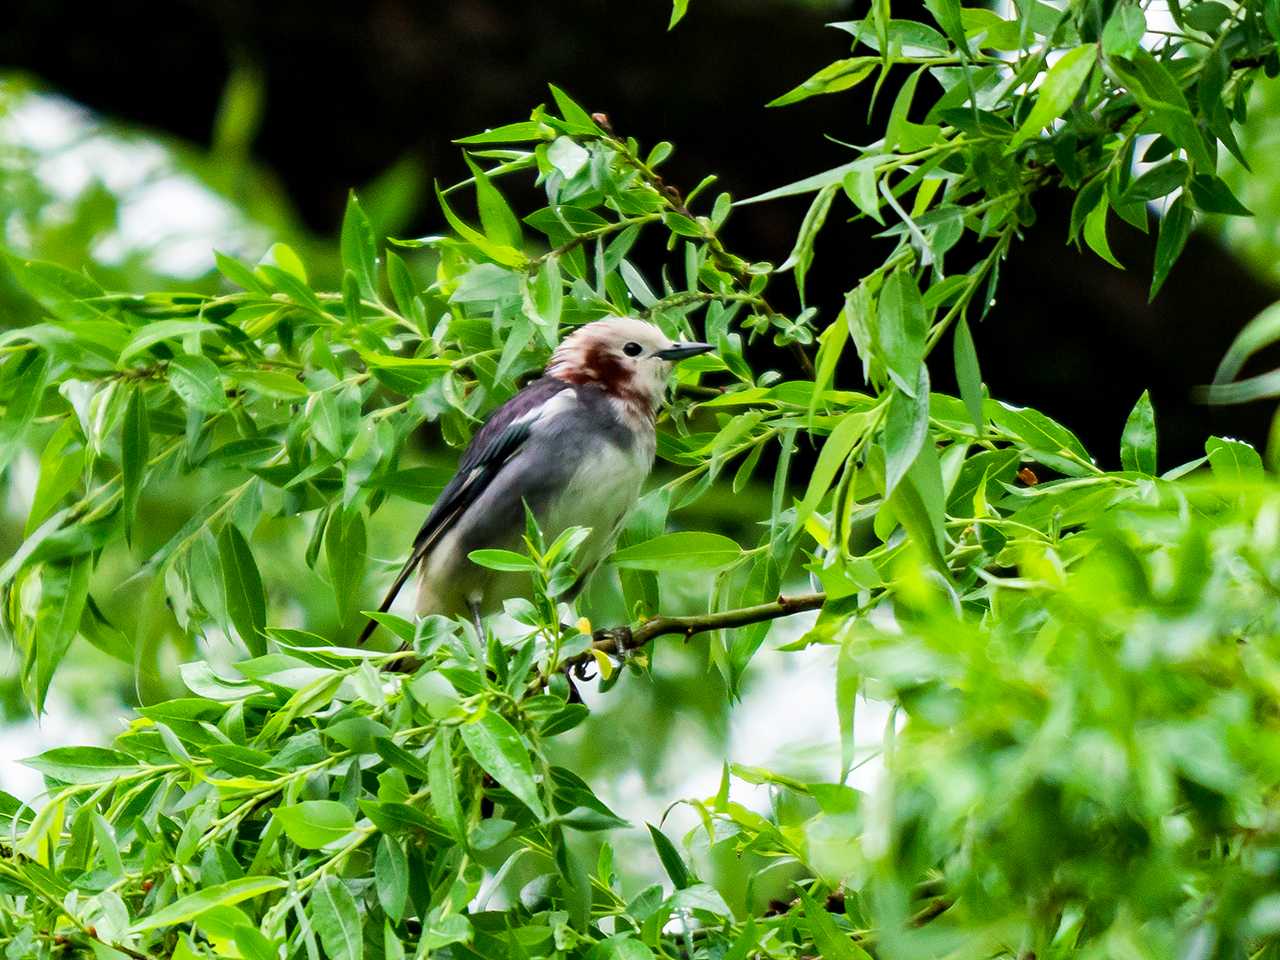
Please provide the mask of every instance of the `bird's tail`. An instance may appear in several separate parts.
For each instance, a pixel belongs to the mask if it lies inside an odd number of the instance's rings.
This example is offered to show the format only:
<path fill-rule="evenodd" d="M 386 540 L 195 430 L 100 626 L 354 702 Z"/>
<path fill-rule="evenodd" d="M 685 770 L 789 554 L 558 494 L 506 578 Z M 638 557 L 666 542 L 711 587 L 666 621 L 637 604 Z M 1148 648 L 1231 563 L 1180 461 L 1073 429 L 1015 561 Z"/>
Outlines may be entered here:
<path fill-rule="evenodd" d="M 399 573 L 385 596 L 378 609 L 379 614 L 387 612 L 401 589 L 425 555 L 425 549 L 415 549 Z M 363 629 L 357 640 L 357 646 L 362 646 L 377 628 L 378 624 L 377 620 L 370 618 Z"/>

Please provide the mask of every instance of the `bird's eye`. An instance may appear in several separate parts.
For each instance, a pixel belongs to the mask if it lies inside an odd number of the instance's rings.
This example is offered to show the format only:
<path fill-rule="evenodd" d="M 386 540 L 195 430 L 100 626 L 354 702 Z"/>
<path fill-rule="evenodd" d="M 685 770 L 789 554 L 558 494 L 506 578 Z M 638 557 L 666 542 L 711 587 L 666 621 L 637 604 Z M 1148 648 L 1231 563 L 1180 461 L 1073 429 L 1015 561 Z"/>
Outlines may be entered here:
<path fill-rule="evenodd" d="M 623 347 L 623 351 L 627 356 L 634 357 L 642 353 L 643 349 L 641 345 L 635 342 L 628 342 Z"/>

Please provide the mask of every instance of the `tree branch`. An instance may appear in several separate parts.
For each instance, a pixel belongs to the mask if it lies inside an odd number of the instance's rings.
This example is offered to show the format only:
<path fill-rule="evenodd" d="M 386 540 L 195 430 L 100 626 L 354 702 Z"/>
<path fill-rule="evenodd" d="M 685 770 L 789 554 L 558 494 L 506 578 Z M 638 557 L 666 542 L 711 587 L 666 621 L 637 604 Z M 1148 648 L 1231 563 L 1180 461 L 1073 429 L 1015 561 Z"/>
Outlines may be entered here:
<path fill-rule="evenodd" d="M 686 616 L 660 616 L 631 625 L 595 630 L 591 648 L 563 661 L 561 667 L 568 669 L 594 661 L 594 651 L 615 655 L 640 648 L 656 637 L 669 634 L 680 634 L 688 638 L 702 632 L 738 627 L 789 616 L 804 611 L 819 609 L 826 601 L 826 593 L 812 593 L 793 596 L 780 596 L 772 602 L 716 613 Z"/>

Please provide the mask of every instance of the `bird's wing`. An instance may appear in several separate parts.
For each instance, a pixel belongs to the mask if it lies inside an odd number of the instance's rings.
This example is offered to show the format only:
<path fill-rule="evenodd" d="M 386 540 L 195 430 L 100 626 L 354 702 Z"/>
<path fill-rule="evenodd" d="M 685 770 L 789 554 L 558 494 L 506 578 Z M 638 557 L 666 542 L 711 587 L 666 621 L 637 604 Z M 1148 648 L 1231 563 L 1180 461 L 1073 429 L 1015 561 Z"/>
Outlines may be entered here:
<path fill-rule="evenodd" d="M 457 519 L 490 485 L 506 463 L 521 449 L 537 421 L 564 409 L 556 399 L 565 394 L 576 400 L 574 387 L 553 378 L 542 378 L 528 386 L 496 411 L 472 439 L 459 464 L 458 470 L 440 494 L 415 538 L 411 554 L 397 576 L 379 608 L 379 612 L 386 612 L 405 583 L 434 545 L 450 528 Z M 357 641 L 362 645 L 377 627 L 376 621 L 369 620 Z"/>

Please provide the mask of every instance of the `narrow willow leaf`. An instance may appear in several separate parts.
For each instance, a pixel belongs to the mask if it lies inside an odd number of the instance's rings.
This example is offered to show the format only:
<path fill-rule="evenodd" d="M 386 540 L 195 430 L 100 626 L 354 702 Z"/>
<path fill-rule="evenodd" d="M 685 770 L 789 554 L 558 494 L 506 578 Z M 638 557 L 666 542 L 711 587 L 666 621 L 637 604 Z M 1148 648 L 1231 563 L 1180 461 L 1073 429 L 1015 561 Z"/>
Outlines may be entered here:
<path fill-rule="evenodd" d="M 919 368 L 923 366 L 924 351 L 928 330 L 927 316 L 917 283 L 908 270 L 898 270 L 885 280 L 877 301 L 876 346 L 885 367 L 898 387 L 909 395 L 914 394 Z"/>
<path fill-rule="evenodd" d="M 1123 265 L 1116 259 L 1109 246 L 1106 231 L 1107 216 L 1110 208 L 1108 201 L 1104 195 L 1099 203 L 1093 209 L 1084 220 L 1083 235 L 1088 246 L 1100 257 L 1117 268 L 1124 269 Z"/>
<path fill-rule="evenodd" d="M 159 320 L 141 327 L 129 340 L 122 349 L 117 362 L 123 365 L 135 356 L 162 342 L 208 332 L 218 332 L 223 329 L 217 325 L 204 320 Z"/>
<path fill-rule="evenodd" d="M 813 247 L 816 236 L 826 221 L 832 202 L 839 188 L 839 184 L 831 184 L 822 188 L 813 199 L 800 227 L 795 244 L 788 258 L 777 270 L 782 271 L 794 268 L 796 284 L 801 306 L 805 307 L 805 284 L 808 270 L 813 260 Z"/>
<path fill-rule="evenodd" d="M 964 317 L 959 317 L 953 335 L 953 354 L 955 371 L 961 397 L 979 436 L 984 432 L 984 426 L 982 385 L 978 358 L 969 325 Z"/>
<path fill-rule="evenodd" d="M 1140 472 L 1152 476 L 1156 475 L 1157 463 L 1157 438 L 1153 406 L 1150 400 L 1149 391 L 1144 390 L 1127 419 L 1121 439 L 1121 461 L 1123 469 Z"/>
<path fill-rule="evenodd" d="M 1214 379 L 1216 385 L 1235 379 L 1247 359 L 1258 351 L 1280 339 L 1280 303 L 1275 303 L 1265 309 L 1255 317 L 1236 335 L 1218 367 Z"/>
<path fill-rule="evenodd" d="M 850 934 L 842 931 L 831 915 L 819 904 L 805 892 L 801 891 L 800 895 L 804 910 L 804 916 L 815 947 L 824 960 L 871 960 L 870 955 L 852 940 Z"/>
<path fill-rule="evenodd" d="M 264 876 L 249 876 L 210 886 L 183 897 L 166 907 L 140 918 L 129 928 L 129 932 L 134 933 L 185 923 L 216 907 L 233 905 L 287 886 L 287 882 L 281 878 Z"/>
<path fill-rule="evenodd" d="M 42 712 L 50 682 L 76 635 L 86 606 L 92 562 L 90 555 L 86 554 L 64 564 L 47 564 L 42 570 L 40 604 L 36 611 L 34 646 L 34 670 L 31 676 L 34 709 L 38 715 Z"/>
<path fill-rule="evenodd" d="M 41 452 L 40 461 L 40 473 L 23 534 L 24 538 L 30 536 L 80 481 L 85 461 L 85 451 L 82 445 L 68 451 L 68 446 L 78 439 L 79 433 L 74 419 L 67 419 L 59 426 Z"/>
<path fill-rule="evenodd" d="M 914 397 L 896 388 L 892 391 L 885 420 L 884 439 L 886 463 L 885 470 L 885 495 L 889 496 L 914 462 L 926 440 L 928 432 L 929 402 L 929 379 L 927 367 L 921 364 Z"/>
<path fill-rule="evenodd" d="M 863 56 L 838 60 L 824 67 L 802 83 L 788 92 L 768 102 L 765 106 L 774 107 L 790 105 L 816 95 L 828 94 L 847 90 L 855 86 L 872 73 L 880 63 L 880 58 Z"/>
<path fill-rule="evenodd" d="M 132 532 L 150 450 L 149 416 L 143 387 L 139 384 L 131 393 L 125 413 L 121 437 L 121 465 L 122 499 L 126 542 L 131 542 Z"/>
<path fill-rule="evenodd" d="M 446 728 L 440 728 L 427 760 L 428 778 L 431 803 L 437 817 L 458 841 L 466 840 L 465 824 L 454 773 L 451 745 L 451 732 Z"/>
<path fill-rule="evenodd" d="M 499 714 L 487 712 L 479 720 L 463 724 L 459 729 L 463 742 L 480 767 L 526 806 L 541 820 L 546 819 L 546 811 L 539 797 L 527 748 L 516 729 Z"/>
<path fill-rule="evenodd" d="M 612 560 L 616 566 L 628 569 L 643 570 L 709 570 L 721 568 L 739 560 L 743 551 L 736 542 L 725 536 L 707 532 L 683 531 L 661 535 L 648 541 L 623 548 L 614 553 Z"/>
<path fill-rule="evenodd" d="M 836 683 L 836 704 L 841 746 L 841 764 L 840 783 L 846 780 L 854 764 L 854 746 L 856 697 L 861 684 L 861 678 L 854 650 L 849 642 L 845 642 L 841 647 L 837 660 Z"/>
<path fill-rule="evenodd" d="M 55 780 L 73 784 L 88 784 L 103 783 L 119 777 L 137 773 L 142 769 L 134 758 L 115 750 L 96 747 L 81 746 L 77 747 L 59 747 L 22 761 L 23 765 L 30 767 Z"/>
<path fill-rule="evenodd" d="M 479 214 L 485 236 L 497 244 L 518 249 L 523 247 L 523 235 L 519 220 L 502 194 L 492 182 L 486 172 L 475 163 L 468 154 L 463 154 L 474 179 Z"/>
<path fill-rule="evenodd" d="M 367 560 L 366 530 L 363 515 L 356 507 L 336 513 L 329 518 L 324 537 L 324 546 L 332 586 L 341 624 L 350 624 L 360 606 L 361 592 Z"/>
<path fill-rule="evenodd" d="M 672 10 L 667 29 L 671 31 L 681 21 L 686 14 L 690 0 L 673 0 L 672 5 Z"/>
<path fill-rule="evenodd" d="M 371 223 L 360 205 L 355 192 L 350 191 L 341 228 L 340 245 L 343 268 L 354 274 L 361 294 L 367 299 L 376 299 L 377 281 L 377 242 Z"/>
<path fill-rule="evenodd" d="M 1170 206 L 1161 220 L 1155 256 L 1152 282 L 1149 294 L 1149 300 L 1153 300 L 1160 290 L 1173 266 L 1180 256 L 1190 234 L 1193 222 L 1193 213 L 1185 195 L 1180 195 Z"/>
<path fill-rule="evenodd" d="M 674 886 L 679 890 L 689 887 L 695 880 L 679 853 L 668 837 L 660 830 L 652 824 L 646 824 L 650 833 L 653 844 L 660 860 Z"/>
<path fill-rule="evenodd" d="M 43 399 L 50 358 L 41 350 L 34 354 L 13 382 L 13 392 L 0 419 L 0 473 L 4 470 L 22 448 L 22 441 Z"/>
<path fill-rule="evenodd" d="M 797 506 L 793 529 L 799 529 L 813 513 L 827 492 L 854 445 L 862 436 L 870 422 L 866 413 L 846 413 L 837 424 L 824 443 L 812 472 L 803 498 Z"/>
<path fill-rule="evenodd" d="M 484 256 L 498 264 L 509 267 L 524 267 L 527 258 L 521 251 L 507 245 L 496 243 L 458 217 L 449 205 L 443 192 L 437 184 L 436 195 L 442 211 L 453 230 L 467 242 L 476 247 Z"/>
<path fill-rule="evenodd" d="M 260 656 L 267 652 L 263 633 L 266 623 L 266 603 L 260 574 L 247 541 L 234 523 L 225 523 L 218 537 L 219 558 L 228 616 L 241 640 L 253 655 Z"/>
<path fill-rule="evenodd" d="M 1090 43 L 1075 47 L 1062 56 L 1046 74 L 1037 92 L 1036 102 L 1010 142 L 1009 153 L 1036 135 L 1047 126 L 1066 112 L 1091 72 L 1097 57 L 1097 44 Z"/>
<path fill-rule="evenodd" d="M 325 875 L 315 887 L 308 902 L 307 912 L 329 960 L 362 960 L 364 955 L 363 932 L 358 908 L 354 899 L 343 882 L 331 873 Z"/>
<path fill-rule="evenodd" d="M 407 856 L 399 840 L 384 834 L 378 843 L 374 866 L 374 878 L 378 899 L 388 917 L 398 924 L 403 918 L 409 892 L 409 866 Z"/>

